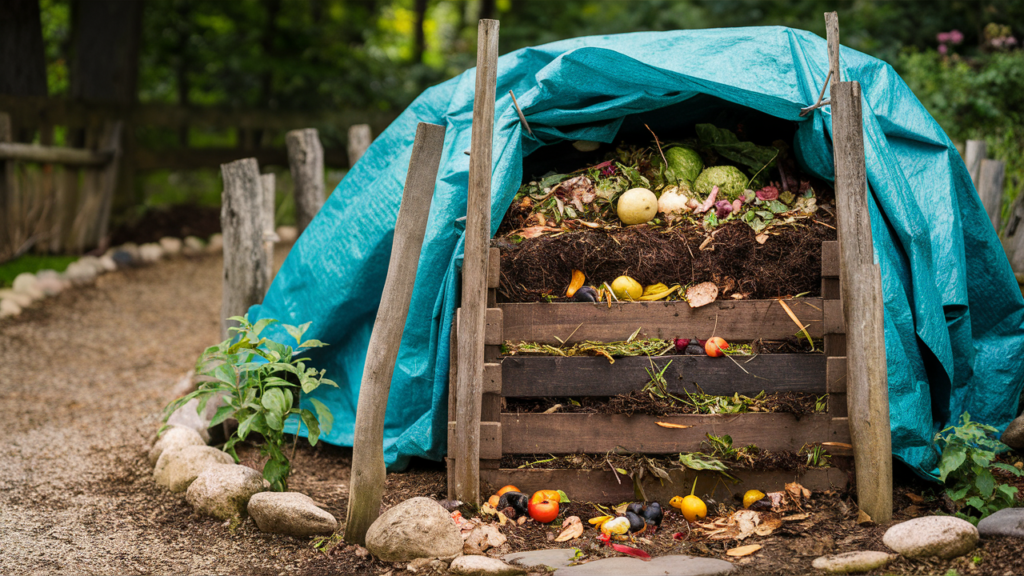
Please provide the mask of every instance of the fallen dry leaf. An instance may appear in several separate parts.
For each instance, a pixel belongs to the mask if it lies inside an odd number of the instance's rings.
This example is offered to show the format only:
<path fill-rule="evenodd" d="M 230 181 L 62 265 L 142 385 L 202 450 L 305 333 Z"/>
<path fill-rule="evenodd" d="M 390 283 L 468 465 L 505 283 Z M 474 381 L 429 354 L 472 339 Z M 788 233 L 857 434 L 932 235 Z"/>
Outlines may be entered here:
<path fill-rule="evenodd" d="M 613 506 L 612 509 L 616 514 L 621 515 L 625 514 L 626 510 L 630 503 L 628 502 L 624 502 L 616 506 Z"/>
<path fill-rule="evenodd" d="M 517 524 L 520 525 L 526 524 L 527 518 L 526 516 L 522 516 L 517 520 Z"/>
<path fill-rule="evenodd" d="M 906 493 L 907 497 L 915 504 L 923 504 L 925 501 L 924 497 L 911 493 Z"/>
<path fill-rule="evenodd" d="M 762 545 L 756 544 L 752 544 L 750 545 L 742 546 L 731 549 L 726 552 L 728 556 L 735 557 L 740 557 L 747 556 L 756 552 L 762 548 Z"/>
<path fill-rule="evenodd" d="M 480 510 L 481 512 L 489 515 L 493 515 L 497 513 L 497 510 L 488 503 L 481 504 Z"/>
<path fill-rule="evenodd" d="M 692 428 L 692 425 L 684 425 L 665 422 L 656 422 L 657 425 L 665 428 L 678 429 L 683 429 Z"/>
<path fill-rule="evenodd" d="M 858 510 L 857 525 L 863 525 L 872 524 L 873 522 L 872 518 L 868 514 L 862 510 Z"/>
<path fill-rule="evenodd" d="M 764 244 L 767 240 L 769 235 L 762 233 L 755 235 L 755 240 L 760 244 Z"/>
<path fill-rule="evenodd" d="M 718 295 L 718 288 L 713 282 L 705 282 L 689 287 L 686 291 L 686 300 L 691 308 L 701 307 L 714 302 Z"/>
<path fill-rule="evenodd" d="M 765 536 L 769 535 L 782 525 L 782 519 L 776 514 L 766 513 L 762 513 L 760 523 L 755 529 L 754 533 L 759 536 Z"/>
<path fill-rule="evenodd" d="M 802 500 L 805 496 L 805 492 L 810 493 L 803 486 L 796 482 L 793 482 L 785 484 L 785 489 L 792 502 L 799 508 L 802 507 Z"/>
<path fill-rule="evenodd" d="M 499 524 L 502 526 L 506 525 L 508 518 L 501 512 L 497 512 L 497 515 L 499 520 Z"/>
<path fill-rule="evenodd" d="M 568 516 L 562 524 L 562 530 L 559 535 L 555 538 L 554 542 L 563 542 L 577 538 L 583 534 L 583 526 L 578 516 Z"/>
<path fill-rule="evenodd" d="M 521 229 L 515 232 L 514 235 L 518 235 L 528 239 L 536 238 L 544 234 L 549 233 L 560 232 L 562 229 L 546 226 L 533 226 Z"/>
<path fill-rule="evenodd" d="M 563 406 L 560 404 L 555 404 L 555 405 L 548 409 L 543 412 L 543 414 L 551 414 L 555 412 L 560 408 Z"/>
<path fill-rule="evenodd" d="M 810 517 L 810 513 L 801 513 L 793 515 L 784 517 L 781 520 L 785 522 L 805 520 Z"/>

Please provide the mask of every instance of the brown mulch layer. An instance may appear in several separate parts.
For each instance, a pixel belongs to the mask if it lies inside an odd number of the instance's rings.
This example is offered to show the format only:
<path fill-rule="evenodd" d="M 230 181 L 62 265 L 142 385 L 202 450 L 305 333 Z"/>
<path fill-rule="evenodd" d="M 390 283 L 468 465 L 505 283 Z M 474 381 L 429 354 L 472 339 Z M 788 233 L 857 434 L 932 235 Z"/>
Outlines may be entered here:
<path fill-rule="evenodd" d="M 687 285 L 711 280 L 720 287 L 719 299 L 730 299 L 735 293 L 746 298 L 761 299 L 800 294 L 819 295 L 821 282 L 821 242 L 836 239 L 835 219 L 828 210 L 819 210 L 814 221 L 806 219 L 800 227 L 776 229 L 780 233 L 759 244 L 752 229 L 741 221 L 725 224 L 715 230 L 711 244 L 699 249 L 708 236 L 701 228 L 683 227 L 667 230 L 641 226 L 610 230 L 583 230 L 523 240 L 519 245 L 501 237 L 493 242 L 501 251 L 501 279 L 499 294 L 504 301 L 525 302 L 563 295 L 575 268 L 585 273 L 588 284 L 597 285 L 627 274 L 645 285 L 658 283 Z"/>
<path fill-rule="evenodd" d="M 121 225 L 112 233 L 111 245 L 115 246 L 128 242 L 133 242 L 139 244 L 157 241 L 161 238 L 169 236 L 179 238 L 183 238 L 191 235 L 206 239 L 210 236 L 221 231 L 220 208 L 190 204 L 164 207 L 148 210 L 139 218 Z"/>
<path fill-rule="evenodd" d="M 542 413 L 556 405 L 561 405 L 556 412 L 561 413 L 620 414 L 629 416 L 640 414 L 660 416 L 692 414 L 700 413 L 696 407 L 687 403 L 662 399 L 640 390 L 635 390 L 629 393 L 610 397 L 552 398 L 504 398 L 503 412 L 518 413 Z M 781 392 L 766 395 L 763 400 L 759 400 L 750 412 L 778 412 L 794 414 L 798 417 L 815 412 L 815 404 L 818 396 L 811 393 Z M 679 396 L 686 401 L 686 394 Z"/>

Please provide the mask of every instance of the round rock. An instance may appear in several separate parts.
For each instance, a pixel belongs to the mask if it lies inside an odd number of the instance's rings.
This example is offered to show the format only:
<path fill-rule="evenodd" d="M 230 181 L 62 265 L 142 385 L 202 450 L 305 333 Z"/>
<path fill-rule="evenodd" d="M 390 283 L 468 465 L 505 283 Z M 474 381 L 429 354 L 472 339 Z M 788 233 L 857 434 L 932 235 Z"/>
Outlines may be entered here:
<path fill-rule="evenodd" d="M 509 565 L 502 561 L 494 558 L 473 555 L 475 556 L 460 556 L 453 561 L 449 567 L 449 571 L 453 574 L 457 574 L 463 576 L 520 576 L 527 572 L 521 568 Z"/>
<path fill-rule="evenodd" d="M 294 243 L 297 239 L 299 234 L 296 226 L 279 226 L 275 231 L 281 243 L 286 244 Z"/>
<path fill-rule="evenodd" d="M 268 487 L 260 473 L 249 467 L 235 464 L 209 465 L 189 486 L 186 493 L 186 500 L 198 514 L 223 520 L 245 515 L 250 498 Z"/>
<path fill-rule="evenodd" d="M 0 299 L 0 318 L 17 316 L 21 313 L 22 309 L 13 299 L 5 298 Z"/>
<path fill-rule="evenodd" d="M 204 446 L 205 442 L 198 432 L 191 428 L 179 426 L 172 426 L 163 432 L 154 444 L 150 451 L 148 456 L 151 465 L 155 465 L 163 452 L 170 450 L 179 450 L 189 446 Z"/>
<path fill-rule="evenodd" d="M 139 252 L 140 260 L 145 263 L 154 263 L 160 260 L 164 254 L 163 250 L 159 244 L 155 243 L 147 243 L 139 246 Z"/>
<path fill-rule="evenodd" d="M 912 558 L 938 557 L 944 559 L 951 559 L 967 553 L 975 548 L 979 539 L 979 530 L 969 522 L 955 517 L 945 516 L 926 516 L 913 519 L 890 527 L 883 536 L 883 543 L 887 546 L 905 557 Z"/>
<path fill-rule="evenodd" d="M 248 503 L 248 512 L 262 532 L 284 534 L 302 538 L 319 535 L 331 535 L 337 530 L 337 522 L 333 515 L 318 507 L 310 497 L 296 492 L 262 492 L 253 496 Z"/>
<path fill-rule="evenodd" d="M 33 300 L 37 300 L 45 297 L 43 292 L 38 286 L 38 280 L 36 276 L 29 272 L 24 272 L 17 275 L 13 281 L 12 285 L 12 289 L 16 292 L 27 296 Z"/>
<path fill-rule="evenodd" d="M 450 513 L 434 500 L 424 497 L 417 497 L 405 501 L 388 510 L 378 518 L 369 528 L 366 535 L 366 548 L 375 556 L 387 562 L 407 562 L 417 558 L 434 557 L 446 560 L 454 558 L 461 554 L 463 546 L 462 534 L 451 518 Z"/>
<path fill-rule="evenodd" d="M 162 486 L 175 493 L 184 492 L 197 477 L 209 467 L 219 464 L 233 464 L 234 460 L 230 455 L 217 449 L 205 446 L 188 446 L 178 450 L 165 450 L 158 459 L 154 471 L 154 479 L 158 485 Z"/>
<path fill-rule="evenodd" d="M 1019 538 L 1024 538 L 1024 508 L 1007 508 L 998 511 L 980 521 L 977 527 L 980 535 L 987 537 L 1002 536 L 1007 536 Z"/>
<path fill-rule="evenodd" d="M 1013 420 L 1002 434 L 1000 440 L 1005 444 L 1016 449 L 1024 449 L 1024 414 Z"/>
<path fill-rule="evenodd" d="M 206 248 L 208 252 L 218 252 L 222 251 L 223 247 L 223 235 L 220 233 L 215 233 L 210 237 Z"/>
<path fill-rule="evenodd" d="M 182 249 L 182 241 L 178 238 L 167 236 L 169 237 L 164 237 L 159 240 L 159 244 L 162 249 L 164 254 L 168 256 L 174 256 L 179 254 Z"/>
<path fill-rule="evenodd" d="M 813 568 L 831 573 L 855 573 L 866 572 L 881 568 L 897 557 L 897 555 L 876 551 L 857 551 L 834 555 L 819 557 L 812 562 Z"/>

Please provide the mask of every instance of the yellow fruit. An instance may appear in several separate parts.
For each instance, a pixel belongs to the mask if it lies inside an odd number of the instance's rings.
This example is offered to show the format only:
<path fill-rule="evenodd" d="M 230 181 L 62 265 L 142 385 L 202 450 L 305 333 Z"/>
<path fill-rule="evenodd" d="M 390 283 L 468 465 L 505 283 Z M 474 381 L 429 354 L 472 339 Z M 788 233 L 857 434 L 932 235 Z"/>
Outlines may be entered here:
<path fill-rule="evenodd" d="M 765 497 L 764 493 L 758 490 L 749 490 L 744 494 L 743 501 L 743 507 L 748 508 L 754 503 L 760 500 Z"/>
<path fill-rule="evenodd" d="M 707 508 L 705 503 L 699 497 L 692 495 L 688 495 L 682 499 L 682 503 L 680 510 L 687 521 L 693 522 L 699 519 L 704 519 L 707 515 Z"/>
<path fill-rule="evenodd" d="M 500 498 L 498 495 L 493 495 L 489 498 L 488 503 L 491 507 L 496 509 L 498 505 Z"/>
<path fill-rule="evenodd" d="M 592 525 L 597 529 L 600 529 L 603 524 L 613 519 L 615 517 L 608 515 L 604 515 L 606 516 L 601 516 L 590 519 L 588 522 Z"/>
<path fill-rule="evenodd" d="M 675 496 L 670 499 L 669 505 L 673 507 L 681 510 L 682 508 L 683 498 L 679 496 Z"/>
<path fill-rule="evenodd" d="M 621 301 L 634 301 L 639 299 L 643 293 L 643 288 L 640 283 L 628 276 L 621 276 L 612 281 L 611 288 L 616 297 Z"/>
<path fill-rule="evenodd" d="M 622 194 L 617 203 L 617 214 L 624 225 L 644 224 L 656 216 L 658 209 L 658 199 L 653 192 L 645 188 L 633 188 Z"/>

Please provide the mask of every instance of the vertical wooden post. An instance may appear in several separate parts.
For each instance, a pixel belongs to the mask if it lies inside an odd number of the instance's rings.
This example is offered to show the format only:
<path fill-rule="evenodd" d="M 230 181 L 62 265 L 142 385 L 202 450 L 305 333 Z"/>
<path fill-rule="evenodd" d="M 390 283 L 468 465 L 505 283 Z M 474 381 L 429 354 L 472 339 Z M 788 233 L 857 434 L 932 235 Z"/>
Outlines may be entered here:
<path fill-rule="evenodd" d="M 975 184 L 979 196 L 995 230 L 999 234 L 1005 174 L 1005 161 L 982 159 L 980 163 L 978 179 Z"/>
<path fill-rule="evenodd" d="M 836 178 L 835 184 L 840 242 L 840 285 L 847 336 L 847 394 L 849 421 L 855 461 L 859 507 L 879 524 L 892 519 L 892 458 L 882 290 L 879 266 L 875 262 L 867 199 L 868 190 L 865 164 L 860 86 L 858 82 L 841 82 L 839 74 L 839 31 L 837 13 L 826 13 L 830 66 L 834 72 L 831 93 L 831 105 Z"/>
<path fill-rule="evenodd" d="M 99 150 L 113 152 L 110 162 L 99 171 L 100 195 L 94 240 L 101 249 L 106 249 L 107 237 L 111 212 L 121 166 L 122 148 L 121 144 L 123 123 L 119 121 L 108 122 L 105 126 L 98 145 Z"/>
<path fill-rule="evenodd" d="M 981 163 L 987 156 L 987 143 L 983 140 L 967 140 L 965 150 L 965 163 L 973 183 L 976 189 L 978 188 Z"/>
<path fill-rule="evenodd" d="M 349 499 L 344 537 L 346 541 L 364 545 L 367 530 L 378 517 L 384 491 L 386 474 L 383 450 L 383 435 L 386 409 L 393 372 L 406 322 L 444 143 L 445 126 L 419 123 L 395 230 L 387 276 L 366 357 L 358 401 L 354 436 Z"/>
<path fill-rule="evenodd" d="M 289 131 L 286 135 L 286 142 L 291 175 L 294 183 L 294 193 L 296 213 L 296 224 L 300 236 L 324 203 L 324 154 L 317 130 L 313 128 Z"/>
<path fill-rule="evenodd" d="M 349 167 L 351 169 L 366 151 L 372 142 L 372 133 L 369 124 L 358 124 L 350 127 L 348 131 L 347 154 L 348 155 Z"/>
<path fill-rule="evenodd" d="M 272 173 L 260 175 L 262 196 L 262 217 L 263 245 L 266 262 L 266 272 L 265 289 L 269 289 L 274 276 L 274 248 L 278 238 L 275 231 L 276 187 L 276 176 Z"/>
<path fill-rule="evenodd" d="M 453 488 L 457 499 L 475 505 L 479 504 L 479 483 L 480 425 L 483 379 L 485 319 L 487 304 L 486 282 L 490 233 L 492 158 L 492 143 L 496 90 L 499 21 L 493 20 L 480 20 L 478 28 L 478 51 L 472 129 L 464 255 L 460 326 L 458 330 L 458 360 L 455 446 L 449 446 L 449 453 L 455 455 Z"/>
<path fill-rule="evenodd" d="M 224 188 L 222 195 L 221 221 L 224 245 L 223 256 L 224 262 L 223 295 L 221 319 L 221 338 L 225 340 L 229 336 L 228 327 L 234 324 L 226 319 L 232 316 L 244 316 L 251 305 L 260 303 L 266 291 L 266 259 L 263 242 L 264 227 L 262 218 L 263 190 L 257 161 L 252 157 L 221 165 Z"/>
<path fill-rule="evenodd" d="M 0 237 L 0 255 L 5 253 L 4 247 L 13 240 L 8 233 L 12 225 L 9 219 L 10 209 L 9 205 L 10 199 L 13 195 L 15 185 L 14 180 L 16 176 L 14 162 L 9 161 L 0 161 L 0 227 L 4 232 Z M 0 143 L 9 143 L 13 141 L 11 119 L 9 114 L 0 111 Z M 9 249 L 12 253 L 19 247 L 10 245 Z"/>

